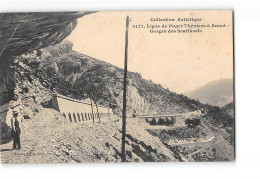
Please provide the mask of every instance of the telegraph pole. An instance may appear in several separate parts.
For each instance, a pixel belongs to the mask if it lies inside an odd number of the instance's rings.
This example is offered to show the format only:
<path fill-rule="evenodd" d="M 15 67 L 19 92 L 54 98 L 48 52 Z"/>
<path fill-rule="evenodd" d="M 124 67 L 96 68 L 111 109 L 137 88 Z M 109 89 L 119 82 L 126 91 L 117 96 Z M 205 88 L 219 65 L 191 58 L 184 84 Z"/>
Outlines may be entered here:
<path fill-rule="evenodd" d="M 125 42 L 125 53 L 124 70 L 124 75 L 123 92 L 123 103 L 122 120 L 122 150 L 121 148 L 122 156 L 122 162 L 126 162 L 125 144 L 126 126 L 126 99 L 127 81 L 127 66 L 128 48 L 128 36 L 129 20 L 129 16 L 127 16 L 126 19 L 126 25 Z"/>

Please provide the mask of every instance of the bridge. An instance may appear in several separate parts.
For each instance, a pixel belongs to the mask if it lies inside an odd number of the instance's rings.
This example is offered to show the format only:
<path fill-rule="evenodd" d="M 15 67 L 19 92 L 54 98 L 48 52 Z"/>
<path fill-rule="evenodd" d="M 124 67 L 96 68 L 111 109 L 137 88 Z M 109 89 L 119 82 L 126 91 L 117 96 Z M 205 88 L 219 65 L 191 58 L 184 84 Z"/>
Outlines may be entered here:
<path fill-rule="evenodd" d="M 186 119 L 190 117 L 198 116 L 202 115 L 200 110 L 196 111 L 193 111 L 180 113 L 168 114 L 159 114 L 143 115 L 137 115 L 138 118 L 148 118 L 146 119 L 153 118 L 160 118 L 173 117 L 177 119 Z"/>
<path fill-rule="evenodd" d="M 191 118 L 202 115 L 200 111 L 193 111 L 189 112 L 180 113 L 170 114 L 160 114 L 144 115 L 136 115 L 137 118 L 141 119 L 145 119 L 145 121 L 150 123 L 153 120 L 151 119 L 155 119 L 157 123 L 161 117 L 163 119 L 165 120 L 167 118 L 171 121 L 173 120 L 176 125 L 181 126 L 185 125 L 185 120 Z"/>
<path fill-rule="evenodd" d="M 177 114 L 166 114 L 162 115 L 164 114 L 160 115 L 141 115 L 136 117 L 141 118 L 148 118 L 146 119 L 153 118 L 158 118 L 162 117 L 160 118 L 173 117 L 180 117 L 184 116 L 180 113 L 175 113 Z"/>

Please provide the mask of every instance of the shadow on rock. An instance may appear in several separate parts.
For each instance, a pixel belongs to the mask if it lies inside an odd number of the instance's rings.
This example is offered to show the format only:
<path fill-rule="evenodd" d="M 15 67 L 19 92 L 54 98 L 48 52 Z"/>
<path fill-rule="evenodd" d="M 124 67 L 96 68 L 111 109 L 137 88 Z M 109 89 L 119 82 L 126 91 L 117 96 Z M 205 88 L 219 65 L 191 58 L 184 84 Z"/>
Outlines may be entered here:
<path fill-rule="evenodd" d="M 12 140 L 11 133 L 11 127 L 8 126 L 5 122 L 1 122 L 0 125 L 0 144 L 5 144 L 11 141 Z"/>

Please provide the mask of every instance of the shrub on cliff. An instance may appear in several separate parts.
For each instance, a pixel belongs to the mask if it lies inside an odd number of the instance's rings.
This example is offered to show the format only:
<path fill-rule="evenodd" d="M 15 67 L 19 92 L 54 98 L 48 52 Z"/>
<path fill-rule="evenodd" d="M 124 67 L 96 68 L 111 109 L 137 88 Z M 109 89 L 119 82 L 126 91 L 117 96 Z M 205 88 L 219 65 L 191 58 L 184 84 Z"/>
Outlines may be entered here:
<path fill-rule="evenodd" d="M 157 125 L 156 119 L 154 118 L 153 117 L 150 123 L 150 125 Z"/>
<path fill-rule="evenodd" d="M 146 123 L 150 123 L 150 122 L 146 117 L 145 119 Z"/>
<path fill-rule="evenodd" d="M 159 118 L 158 123 L 158 125 L 165 125 L 165 120 L 163 118 Z"/>
<path fill-rule="evenodd" d="M 176 122 L 176 120 L 173 116 L 172 118 L 171 116 L 170 125 L 174 125 Z"/>
<path fill-rule="evenodd" d="M 200 119 L 196 119 L 198 118 L 194 119 L 186 119 L 185 123 L 187 127 L 197 127 L 200 123 Z"/>
<path fill-rule="evenodd" d="M 171 123 L 168 117 L 166 117 L 165 120 L 165 125 L 167 126 L 171 125 Z"/>

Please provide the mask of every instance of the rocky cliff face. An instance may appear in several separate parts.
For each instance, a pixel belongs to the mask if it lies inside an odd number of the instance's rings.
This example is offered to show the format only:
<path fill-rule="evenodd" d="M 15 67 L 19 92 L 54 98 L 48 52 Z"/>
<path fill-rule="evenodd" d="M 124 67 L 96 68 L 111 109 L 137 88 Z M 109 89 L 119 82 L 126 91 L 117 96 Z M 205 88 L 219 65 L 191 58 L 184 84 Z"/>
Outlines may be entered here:
<path fill-rule="evenodd" d="M 39 57 L 38 50 L 47 46 L 51 44 L 57 44 L 61 42 L 65 37 L 67 37 L 76 26 L 77 22 L 77 18 L 82 17 L 82 16 L 94 12 L 66 12 L 44 13 L 36 13 L 30 12 L 28 13 L 4 13 L 0 14 L 0 24 L 1 22 L 0 31 L 0 85 L 1 83 L 0 92 L 0 105 L 5 103 L 13 99 L 15 95 L 14 92 L 16 86 L 19 79 L 16 79 L 17 74 L 16 74 L 14 60 L 17 61 L 16 56 L 18 59 L 20 55 L 30 53 L 31 57 L 31 63 L 38 64 Z M 53 67 L 55 70 L 55 63 L 53 63 Z M 48 56 L 45 57 L 48 59 Z"/>
<path fill-rule="evenodd" d="M 0 30 L 1 34 L 0 39 L 0 62 L 3 60 L 11 60 L 11 56 L 12 57 L 26 53 L 30 52 L 33 50 L 43 48 L 51 44 L 55 44 L 59 43 L 66 37 L 67 37 L 76 26 L 77 22 L 77 18 L 82 17 L 82 16 L 94 12 L 54 12 L 56 13 L 44 12 L 40 13 L 38 12 L 29 12 L 27 13 L 4 13 L 0 14 L 0 24 L 1 22 Z"/>

